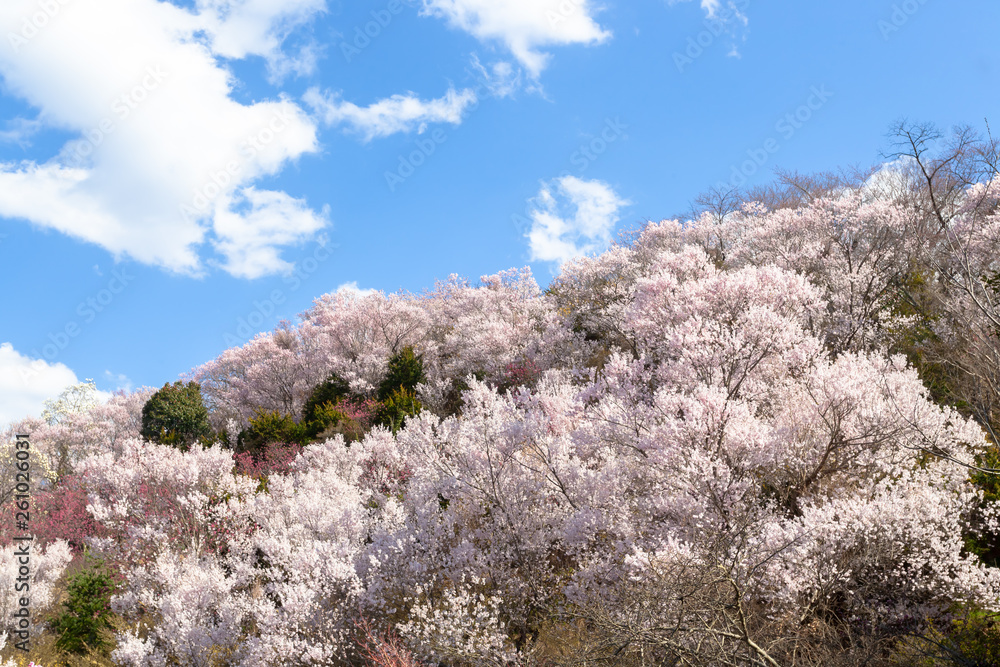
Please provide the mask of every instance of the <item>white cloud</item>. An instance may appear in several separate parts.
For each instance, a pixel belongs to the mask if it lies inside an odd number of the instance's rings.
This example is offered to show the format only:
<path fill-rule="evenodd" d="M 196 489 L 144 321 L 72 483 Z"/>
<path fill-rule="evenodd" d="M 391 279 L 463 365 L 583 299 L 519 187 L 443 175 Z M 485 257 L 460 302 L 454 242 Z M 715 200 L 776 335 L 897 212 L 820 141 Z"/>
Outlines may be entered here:
<path fill-rule="evenodd" d="M 491 63 L 488 68 L 482 64 L 477 55 L 472 56 L 471 64 L 479 83 L 495 97 L 502 98 L 513 96 L 521 87 L 522 79 L 522 71 L 506 61 L 498 61 Z"/>
<path fill-rule="evenodd" d="M 375 293 L 377 291 L 373 289 L 360 289 L 356 281 L 351 281 L 340 285 L 335 291 L 335 293 L 350 297 L 357 298 L 364 297 Z"/>
<path fill-rule="evenodd" d="M 198 0 L 197 5 L 214 53 L 227 58 L 242 59 L 249 55 L 261 56 L 267 60 L 272 79 L 279 79 L 290 73 L 309 74 L 316 68 L 316 48 L 314 44 L 307 44 L 294 55 L 288 55 L 283 51 L 282 46 L 287 37 L 297 28 L 309 22 L 326 10 L 326 0 Z"/>
<path fill-rule="evenodd" d="M 700 0 L 700 5 L 701 7 L 709 18 L 715 18 L 718 14 L 722 6 L 721 0 Z M 672 6 L 682 2 L 686 2 L 690 0 L 668 0 L 668 5 Z M 729 5 L 735 7 L 734 2 L 729 2 Z"/>
<path fill-rule="evenodd" d="M 43 360 L 32 359 L 17 352 L 10 343 L 2 343 L 0 347 L 0 426 L 9 424 L 27 416 L 39 416 L 43 410 L 45 400 L 57 398 L 64 389 L 78 382 L 75 373 L 62 363 L 50 364 Z"/>
<path fill-rule="evenodd" d="M 27 147 L 30 143 L 30 138 L 41 129 L 41 124 L 37 119 L 31 120 L 19 117 L 6 121 L 7 129 L 0 131 L 0 142 L 5 143 L 15 143 L 22 147 Z"/>
<path fill-rule="evenodd" d="M 701 0 L 700 4 L 710 18 L 714 18 L 719 10 L 720 4 L 720 0 Z"/>
<path fill-rule="evenodd" d="M 116 374 L 109 370 L 105 370 L 104 374 L 104 378 L 106 382 L 114 386 L 116 391 L 121 390 L 128 392 L 132 391 L 134 387 L 132 380 L 125 375 L 120 373 Z"/>
<path fill-rule="evenodd" d="M 846 188 L 839 194 L 846 199 L 859 193 L 865 198 L 886 200 L 900 197 L 913 190 L 913 168 L 917 165 L 910 157 L 901 157 L 890 161 L 882 163 L 877 170 L 873 172 L 858 189 Z"/>
<path fill-rule="evenodd" d="M 708 17 L 704 20 L 704 27 L 717 38 L 724 34 L 732 40 L 726 55 L 735 58 L 742 58 L 740 48 L 746 39 L 749 20 L 744 11 L 751 0 L 700 0 L 700 5 Z M 668 0 L 668 5 L 672 6 L 689 0 Z"/>
<path fill-rule="evenodd" d="M 302 242 L 327 223 L 304 203 L 282 192 L 266 193 L 252 188 L 257 179 L 279 173 L 289 162 L 317 149 L 316 125 L 298 105 L 286 98 L 243 105 L 231 98 L 233 75 L 217 62 L 217 57 L 263 56 L 276 67 L 281 62 L 280 43 L 289 30 L 323 8 L 320 0 L 201 0 L 196 13 L 156 0 L 78 0 L 50 3 L 56 9 L 43 16 L 36 0 L 4 0 L 0 10 L 0 71 L 7 90 L 35 107 L 43 124 L 78 136 L 48 161 L 0 164 L 0 216 L 23 219 L 99 245 L 114 253 L 181 273 L 198 274 L 204 271 L 203 247 L 213 247 L 223 254 L 220 264 L 237 275 L 254 276 L 288 267 L 278 257 L 282 245 Z M 275 233 L 279 220 L 293 221 L 287 233 Z"/>
<path fill-rule="evenodd" d="M 478 101 L 475 92 L 469 88 L 458 92 L 451 87 L 442 98 L 427 101 L 419 99 L 415 94 L 395 95 L 362 108 L 353 103 L 342 101 L 336 94 L 320 92 L 318 88 L 310 88 L 302 98 L 325 124 L 332 125 L 346 124 L 363 135 L 366 141 L 400 132 L 417 131 L 422 133 L 428 124 L 445 122 L 457 125 L 461 123 L 464 110 Z"/>
<path fill-rule="evenodd" d="M 749 5 L 749 0 L 704 0 L 700 0 L 700 6 L 705 11 L 707 18 L 717 26 L 732 33 L 738 28 L 745 28 L 748 24 L 748 18 L 743 10 Z M 728 55 L 733 56 L 739 56 L 739 51 L 735 45 Z M 672 6 L 681 2 L 685 2 L 689 0 L 668 0 L 668 5 Z"/>
<path fill-rule="evenodd" d="M 632 202 L 621 199 L 609 185 L 598 180 L 585 181 L 573 176 L 564 176 L 551 183 L 544 183 L 538 195 L 533 201 L 534 209 L 531 213 L 532 226 L 526 235 L 529 241 L 532 262 L 536 260 L 563 263 L 574 257 L 601 251 L 607 248 L 611 241 L 613 230 L 620 217 L 619 210 Z"/>
<path fill-rule="evenodd" d="M 238 199 L 225 199 L 215 210 L 215 229 L 218 239 L 215 243 L 216 249 L 228 260 L 222 265 L 225 270 L 236 277 L 255 278 L 271 273 L 284 272 L 292 269 L 292 265 L 281 258 L 277 248 L 295 243 L 300 239 L 311 235 L 323 227 L 324 219 L 297 200 L 282 192 L 259 191 L 251 186 L 242 191 Z"/>
<path fill-rule="evenodd" d="M 593 17 L 597 10 L 595 3 L 589 0 L 424 0 L 424 13 L 444 18 L 453 26 L 468 32 L 481 41 L 498 41 L 505 45 L 533 78 L 537 78 L 546 66 L 551 55 L 541 49 L 550 46 L 581 44 L 588 45 L 602 43 L 611 37 L 611 33 L 597 24 Z"/>

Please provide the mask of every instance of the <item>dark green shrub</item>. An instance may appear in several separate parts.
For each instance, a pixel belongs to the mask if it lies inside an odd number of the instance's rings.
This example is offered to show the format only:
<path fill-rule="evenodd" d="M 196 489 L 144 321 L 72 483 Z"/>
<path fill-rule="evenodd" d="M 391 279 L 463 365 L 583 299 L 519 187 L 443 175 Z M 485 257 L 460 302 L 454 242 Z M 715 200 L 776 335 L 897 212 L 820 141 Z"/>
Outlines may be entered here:
<path fill-rule="evenodd" d="M 238 435 L 236 453 L 248 453 L 255 455 L 264 451 L 267 446 L 272 443 L 284 443 L 305 445 L 311 440 L 308 425 L 296 423 L 291 416 L 274 411 L 258 410 L 250 421 L 250 425 Z"/>
<path fill-rule="evenodd" d="M 56 646 L 61 650 L 77 654 L 86 654 L 89 648 L 98 652 L 109 647 L 110 643 L 105 637 L 105 632 L 112 630 L 111 620 L 110 598 L 115 588 L 113 581 L 104 568 L 94 567 L 70 577 L 67 589 L 68 599 L 63 602 L 63 612 L 52 621 L 51 628 L 58 636 Z"/>
<path fill-rule="evenodd" d="M 330 436 L 337 431 L 337 427 L 345 424 L 351 419 L 344 411 L 347 402 L 341 401 L 329 401 L 317 406 L 312 412 L 312 419 L 304 425 L 311 440 L 318 440 Z"/>
<path fill-rule="evenodd" d="M 385 401 L 402 387 L 412 393 L 416 388 L 417 384 L 425 380 L 422 357 L 415 354 L 412 346 L 407 346 L 389 359 L 387 374 L 378 387 L 377 397 L 379 401 Z"/>
<path fill-rule="evenodd" d="M 328 404 L 335 405 L 351 396 L 350 388 L 347 382 L 335 374 L 331 374 L 326 380 L 315 387 L 303 407 L 302 418 L 303 424 L 315 421 L 320 417 L 318 411 Z"/>
<path fill-rule="evenodd" d="M 1000 446 L 993 444 L 975 457 L 975 464 L 984 470 L 974 471 L 970 476 L 970 481 L 983 492 L 983 499 L 979 506 L 982 511 L 1000 501 L 1000 475 L 987 471 L 1000 469 Z M 973 515 L 974 523 L 978 529 L 965 535 L 965 549 L 977 556 L 989 567 L 1000 567 L 1000 535 L 986 528 L 979 512 Z"/>
<path fill-rule="evenodd" d="M 375 412 L 383 405 L 373 399 L 367 399 L 352 397 L 335 403 L 327 403 L 319 407 L 315 412 L 316 418 L 308 424 L 309 431 L 313 440 L 324 440 L 338 434 L 342 436 L 347 444 L 362 440 L 374 423 Z"/>
<path fill-rule="evenodd" d="M 950 622 L 939 625 L 935 624 L 908 643 L 903 645 L 898 664 L 913 665 L 917 667 L 942 667 L 946 665 L 954 665 L 958 667 L 997 667 L 1000 663 L 1000 616 L 974 607 L 957 607 L 951 611 L 954 615 Z"/>
<path fill-rule="evenodd" d="M 389 427 L 395 434 L 402 426 L 405 419 L 421 412 L 422 406 L 414 391 L 405 387 L 399 387 L 376 406 L 373 423 Z"/>
<path fill-rule="evenodd" d="M 208 436 L 200 439 L 201 444 L 206 448 L 214 446 L 217 444 L 226 449 L 230 448 L 228 430 L 224 428 L 218 431 L 212 430 Z"/>
<path fill-rule="evenodd" d="M 351 400 L 352 396 L 348 383 L 336 374 L 331 374 L 326 380 L 315 387 L 303 407 L 302 414 L 302 424 L 306 427 L 309 437 L 314 440 L 320 438 L 325 432 L 328 436 L 332 428 L 346 421 L 348 416 L 344 413 L 343 407 L 346 401 Z"/>
<path fill-rule="evenodd" d="M 207 409 L 204 405 L 199 386 L 196 382 L 190 382 L 186 385 L 179 381 L 172 384 L 165 384 L 163 388 L 152 395 L 143 408 L 141 434 L 144 438 L 162 444 L 168 444 L 186 450 L 195 442 L 211 435 Z"/>
<path fill-rule="evenodd" d="M 950 657 L 957 655 L 961 658 L 954 661 L 958 664 L 971 667 L 994 667 L 1000 664 L 1000 615 L 984 612 L 973 612 L 967 620 L 953 622 L 948 643 L 958 650 L 952 652 Z"/>

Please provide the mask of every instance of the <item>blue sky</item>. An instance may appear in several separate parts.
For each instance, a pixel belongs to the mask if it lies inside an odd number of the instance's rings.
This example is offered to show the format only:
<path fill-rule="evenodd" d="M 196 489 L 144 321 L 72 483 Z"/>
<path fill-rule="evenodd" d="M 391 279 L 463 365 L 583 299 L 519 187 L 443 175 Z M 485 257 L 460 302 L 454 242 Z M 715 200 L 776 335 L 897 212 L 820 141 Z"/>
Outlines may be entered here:
<path fill-rule="evenodd" d="M 714 185 L 746 178 L 747 184 L 767 182 L 775 167 L 806 172 L 878 163 L 889 126 L 900 119 L 984 128 L 1000 106 L 999 4 L 983 0 L 949 4 L 938 0 L 845 0 L 836 3 L 580 0 L 186 0 L 5 0 L 0 11 L 0 246 L 4 311 L 0 323 L 0 423 L 34 411 L 69 383 L 92 377 L 103 391 L 169 382 L 229 347 L 304 311 L 318 295 L 341 288 L 420 291 L 453 273 L 472 278 L 527 264 L 544 287 L 568 256 L 601 250 L 622 230 L 684 213 L 695 196 Z"/>

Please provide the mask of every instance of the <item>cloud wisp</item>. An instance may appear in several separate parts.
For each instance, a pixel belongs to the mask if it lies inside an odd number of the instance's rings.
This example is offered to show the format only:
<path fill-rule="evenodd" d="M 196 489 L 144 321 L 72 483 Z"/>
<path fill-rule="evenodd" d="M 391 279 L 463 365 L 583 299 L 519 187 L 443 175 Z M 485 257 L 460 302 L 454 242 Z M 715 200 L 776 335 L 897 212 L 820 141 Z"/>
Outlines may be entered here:
<path fill-rule="evenodd" d="M 303 99 L 323 123 L 333 126 L 344 125 L 361 135 L 366 142 L 401 132 L 416 131 L 421 134 L 430 123 L 460 124 L 467 109 L 478 101 L 476 93 L 471 89 L 456 90 L 451 87 L 442 98 L 428 100 L 422 100 L 412 92 L 394 95 L 365 107 L 342 100 L 338 94 L 321 91 L 317 88 L 310 88 Z"/>
<path fill-rule="evenodd" d="M 508 0 L 504 2 L 493 0 L 424 0 L 423 13 L 444 19 L 451 26 L 464 31 L 485 43 L 500 42 L 525 69 L 536 80 L 548 64 L 552 55 L 544 49 L 557 46 L 602 44 L 611 38 L 611 32 L 601 27 L 596 21 L 597 5 L 590 0 Z"/>
<path fill-rule="evenodd" d="M 583 180 L 573 176 L 564 176 L 551 182 L 543 183 L 539 193 L 532 201 L 534 209 L 530 212 L 531 228 L 526 232 L 532 261 L 554 262 L 560 265 L 575 257 L 603 251 L 610 245 L 615 226 L 620 218 L 620 210 L 631 203 L 619 197 L 610 185 L 598 180 Z"/>

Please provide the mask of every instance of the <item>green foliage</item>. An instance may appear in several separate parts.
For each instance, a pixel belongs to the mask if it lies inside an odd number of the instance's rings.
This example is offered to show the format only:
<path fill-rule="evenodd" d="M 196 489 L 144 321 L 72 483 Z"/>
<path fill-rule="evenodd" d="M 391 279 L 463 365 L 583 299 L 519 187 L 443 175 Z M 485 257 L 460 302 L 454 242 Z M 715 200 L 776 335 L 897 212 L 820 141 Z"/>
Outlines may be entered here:
<path fill-rule="evenodd" d="M 257 409 L 254 417 L 250 419 L 250 426 L 238 435 L 236 452 L 240 453 L 245 452 L 255 455 L 263 451 L 269 443 L 290 443 L 305 445 L 312 439 L 307 425 L 296 423 L 290 415 L 277 412 Z"/>
<path fill-rule="evenodd" d="M 984 491 L 984 500 L 989 503 L 995 503 L 1000 502 L 1000 475 L 993 473 L 976 471 L 971 477 L 973 482 Z M 1000 446 L 992 445 L 987 451 L 976 456 L 976 465 L 987 470 L 995 470 L 1000 469 Z"/>
<path fill-rule="evenodd" d="M 302 418 L 304 424 L 324 419 L 321 410 L 328 410 L 328 405 L 335 405 L 341 401 L 350 397 L 351 393 L 348 383 L 336 374 L 331 374 L 326 380 L 315 387 L 303 407 Z"/>
<path fill-rule="evenodd" d="M 216 445 L 217 444 L 225 448 L 229 449 L 229 435 L 227 429 L 224 428 L 218 431 L 211 431 L 208 436 L 200 439 L 200 441 L 204 447 L 208 448 Z"/>
<path fill-rule="evenodd" d="M 1000 664 L 1000 615 L 983 612 L 975 612 L 968 620 L 955 622 L 951 630 L 949 638 L 961 657 L 959 664 L 988 667 L 994 667 Z"/>
<path fill-rule="evenodd" d="M 940 360 L 949 358 L 953 352 L 935 331 L 941 315 L 932 295 L 933 287 L 925 274 L 918 271 L 910 271 L 901 277 L 896 283 L 897 297 L 888 308 L 890 314 L 897 317 L 911 318 L 906 326 L 887 330 L 892 340 L 890 352 L 904 355 L 911 366 L 915 368 L 935 403 L 954 407 L 964 416 L 973 416 L 971 408 L 960 394 L 961 374 L 956 374 L 956 370 Z"/>
<path fill-rule="evenodd" d="M 324 433 L 330 436 L 330 430 L 340 425 L 346 425 L 351 419 L 342 408 L 342 400 L 328 401 L 315 407 L 312 412 L 312 419 L 304 425 L 310 439 L 317 440 L 322 438 Z"/>
<path fill-rule="evenodd" d="M 384 400 L 379 403 L 376 409 L 373 421 L 374 424 L 386 426 L 396 433 L 402 426 L 405 418 L 418 414 L 423 409 L 413 390 L 403 387 L 399 387 Z"/>
<path fill-rule="evenodd" d="M 143 408 L 141 435 L 149 440 L 163 444 L 174 445 L 186 451 L 195 441 L 211 436 L 207 409 L 203 402 L 199 384 L 190 382 L 186 385 L 179 381 L 172 384 L 165 384 L 163 388 L 152 395 Z"/>
<path fill-rule="evenodd" d="M 941 316 L 934 299 L 929 294 L 932 288 L 924 274 L 917 271 L 910 271 L 897 282 L 898 297 L 889 308 L 892 315 L 910 318 L 908 325 L 889 331 L 893 340 L 891 352 L 904 354 L 909 362 L 916 370 L 934 402 L 940 405 L 953 407 L 964 416 L 974 418 L 996 433 L 998 426 L 993 415 L 977 409 L 967 401 L 969 376 L 945 361 L 957 353 L 951 342 L 942 339 L 934 330 Z M 983 530 L 970 531 L 963 536 L 966 551 L 976 555 L 989 566 L 1000 567 L 1000 536 Z M 1000 501 L 1000 475 L 975 471 L 970 476 L 970 482 L 984 492 L 983 506 Z M 993 443 L 990 449 L 976 456 L 976 464 L 983 468 L 1000 469 L 1000 447 Z M 1000 273 L 981 277 L 984 286 L 1000 296 Z M 928 460 L 933 457 L 927 453 L 924 458 Z"/>
<path fill-rule="evenodd" d="M 341 407 L 344 402 L 354 398 L 348 383 L 336 374 L 331 374 L 326 380 L 315 387 L 304 405 L 302 413 L 302 423 L 305 427 L 309 438 L 313 440 L 319 439 L 323 433 L 340 424 L 348 422 L 350 419 Z"/>
<path fill-rule="evenodd" d="M 61 650 L 81 655 L 86 654 L 88 649 L 101 650 L 108 648 L 110 644 L 103 634 L 112 628 L 111 619 L 110 599 L 115 587 L 110 575 L 101 567 L 93 567 L 70 577 L 67 589 L 68 599 L 63 602 L 63 612 L 52 621 L 51 628 L 59 637 L 55 645 Z"/>
<path fill-rule="evenodd" d="M 964 541 L 966 550 L 977 556 L 987 565 L 993 567 L 1000 567 L 1000 535 L 985 530 L 973 535 L 966 535 Z M 1000 474 L 990 472 L 974 471 L 970 476 L 970 482 L 983 491 L 983 500 L 981 506 L 985 507 L 1000 502 Z M 1000 469 L 1000 446 L 993 444 L 988 450 L 976 456 L 976 465 L 987 470 L 995 470 Z"/>
<path fill-rule="evenodd" d="M 411 393 L 415 391 L 417 384 L 425 380 L 425 376 L 422 357 L 415 354 L 412 346 L 407 346 L 389 360 L 387 374 L 378 387 L 377 397 L 379 401 L 385 402 L 401 388 L 407 390 Z"/>
<path fill-rule="evenodd" d="M 979 277 L 984 286 L 990 290 L 995 297 L 1000 295 L 1000 272 L 993 272 Z"/>
<path fill-rule="evenodd" d="M 995 667 L 1000 664 L 1000 615 L 975 609 L 957 609 L 956 618 L 946 627 L 934 627 L 915 645 L 921 658 L 905 664 L 913 664 L 922 667 L 937 667 L 943 665 L 955 665 L 963 667 Z"/>

